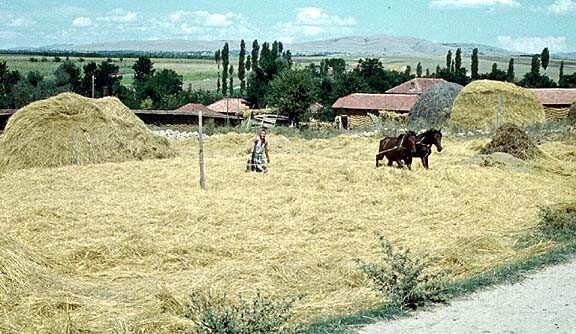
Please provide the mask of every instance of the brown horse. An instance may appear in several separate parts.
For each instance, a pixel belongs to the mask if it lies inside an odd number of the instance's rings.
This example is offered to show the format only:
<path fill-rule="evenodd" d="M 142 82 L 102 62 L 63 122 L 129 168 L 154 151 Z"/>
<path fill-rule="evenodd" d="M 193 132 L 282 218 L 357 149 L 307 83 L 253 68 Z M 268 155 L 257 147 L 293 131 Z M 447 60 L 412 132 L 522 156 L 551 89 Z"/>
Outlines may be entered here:
<path fill-rule="evenodd" d="M 409 131 L 408 132 L 397 137 L 385 137 L 380 141 L 378 154 L 376 156 L 376 167 L 380 166 L 379 162 L 385 157 L 388 159 L 388 166 L 392 166 L 394 161 L 396 162 L 399 168 L 403 168 L 402 159 L 406 162 L 409 169 L 410 169 L 412 160 L 411 154 L 416 154 L 416 133 Z"/>
<path fill-rule="evenodd" d="M 442 137 L 441 130 L 430 129 L 421 134 L 417 135 L 416 152 L 411 154 L 409 162 L 405 159 L 405 163 L 410 167 L 412 161 L 412 157 L 420 157 L 422 164 L 425 169 L 429 168 L 428 158 L 432 151 L 431 147 L 432 145 L 436 146 L 438 152 L 441 152 L 443 148 L 441 143 Z"/>

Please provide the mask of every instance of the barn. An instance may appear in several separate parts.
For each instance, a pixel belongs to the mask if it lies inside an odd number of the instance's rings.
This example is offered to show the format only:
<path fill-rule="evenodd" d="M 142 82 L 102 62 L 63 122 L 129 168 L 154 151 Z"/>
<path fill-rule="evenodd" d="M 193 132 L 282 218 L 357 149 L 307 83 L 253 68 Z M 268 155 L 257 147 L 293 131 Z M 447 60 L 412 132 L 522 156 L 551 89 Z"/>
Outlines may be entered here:
<path fill-rule="evenodd" d="M 571 105 L 576 102 L 576 88 L 542 88 L 540 89 L 531 89 L 536 95 L 543 106 L 546 118 L 546 120 L 561 120 L 566 119 Z"/>
<path fill-rule="evenodd" d="M 371 127 L 373 124 L 368 113 L 378 115 L 383 112 L 390 112 L 402 114 L 407 114 L 418 99 L 418 95 L 414 94 L 375 94 L 355 93 L 340 98 L 331 106 L 336 112 L 337 121 L 343 129 L 364 128 Z"/>

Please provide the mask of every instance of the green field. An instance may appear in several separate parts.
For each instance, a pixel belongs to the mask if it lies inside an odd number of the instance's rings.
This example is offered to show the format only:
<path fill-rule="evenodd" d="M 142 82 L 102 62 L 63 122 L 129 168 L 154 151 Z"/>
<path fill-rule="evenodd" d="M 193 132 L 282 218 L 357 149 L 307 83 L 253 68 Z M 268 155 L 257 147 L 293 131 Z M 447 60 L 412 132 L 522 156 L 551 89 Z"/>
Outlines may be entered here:
<path fill-rule="evenodd" d="M 169 58 L 152 58 L 155 69 L 171 69 L 183 76 L 184 87 L 191 85 L 193 89 L 215 89 L 218 75 L 217 65 L 213 60 L 203 59 Z M 61 63 L 55 62 L 54 57 L 48 57 L 25 55 L 0 55 L 0 61 L 6 61 L 10 70 L 17 70 L 25 76 L 29 71 L 38 71 L 48 79 L 52 77 L 55 70 Z M 388 56 L 379 58 L 387 69 L 403 70 L 410 65 L 414 74 L 417 64 L 421 62 L 424 74 L 428 68 L 432 74 L 438 65 L 444 66 L 446 61 L 444 56 L 413 57 L 407 56 Z M 137 58 L 123 58 L 115 57 L 111 60 L 120 68 L 119 74 L 123 76 L 122 84 L 131 86 L 133 73 L 132 66 Z M 507 70 L 510 57 L 500 56 L 496 57 L 480 56 L 479 72 L 483 73 L 491 71 L 493 63 L 497 63 L 500 70 Z M 515 73 L 517 81 L 530 70 L 531 58 L 515 56 Z M 551 59 L 546 72 L 554 81 L 558 81 L 560 63 L 559 59 Z M 319 64 L 324 57 L 314 56 L 316 57 L 294 57 L 295 63 L 304 66 L 314 63 Z M 105 60 L 105 58 L 90 58 L 70 57 L 69 59 L 74 62 L 80 67 L 91 61 L 99 63 Z M 564 74 L 570 74 L 576 72 L 576 60 L 564 60 L 565 65 Z M 343 57 L 349 65 L 356 64 L 361 57 Z M 470 57 L 463 57 L 463 66 L 470 69 Z M 231 62 L 237 70 L 238 66 L 238 58 L 231 58 Z M 235 76 L 235 81 L 238 85 L 240 81 Z M 38 61 L 33 63 L 30 58 L 34 58 Z M 66 59 L 62 57 L 62 62 Z"/>

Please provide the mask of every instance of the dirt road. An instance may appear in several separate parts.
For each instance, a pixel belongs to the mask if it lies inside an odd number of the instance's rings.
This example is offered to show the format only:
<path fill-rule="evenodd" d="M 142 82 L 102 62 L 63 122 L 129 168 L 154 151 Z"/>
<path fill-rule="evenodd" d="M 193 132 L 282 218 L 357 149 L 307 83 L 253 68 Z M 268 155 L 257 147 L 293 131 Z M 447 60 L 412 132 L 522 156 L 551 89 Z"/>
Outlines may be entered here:
<path fill-rule="evenodd" d="M 567 263 L 546 268 L 538 272 L 528 275 L 526 279 L 516 284 L 497 286 L 453 301 L 449 306 L 439 307 L 431 311 L 418 312 L 411 318 L 380 322 L 364 327 L 357 332 L 361 334 L 478 334 L 546 334 L 550 333 L 559 334 L 576 334 L 576 258 Z"/>

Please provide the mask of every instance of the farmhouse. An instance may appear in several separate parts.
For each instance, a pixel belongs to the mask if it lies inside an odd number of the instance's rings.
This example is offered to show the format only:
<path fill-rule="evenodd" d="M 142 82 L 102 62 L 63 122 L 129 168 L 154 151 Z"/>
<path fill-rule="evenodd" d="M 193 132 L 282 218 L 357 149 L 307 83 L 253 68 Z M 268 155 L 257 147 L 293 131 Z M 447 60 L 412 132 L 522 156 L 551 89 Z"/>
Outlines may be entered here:
<path fill-rule="evenodd" d="M 536 95 L 544 108 L 545 115 L 547 120 L 561 120 L 566 118 L 571 105 L 576 102 L 576 88 L 543 88 L 541 89 L 531 89 Z"/>
<path fill-rule="evenodd" d="M 356 93 L 339 98 L 331 107 L 336 110 L 337 118 L 341 123 L 342 128 L 346 129 L 366 127 L 370 127 L 372 123 L 368 113 L 378 115 L 382 112 L 390 112 L 403 114 L 407 114 L 418 99 L 418 95 L 414 94 L 373 94 Z"/>
<path fill-rule="evenodd" d="M 212 110 L 224 114 L 231 115 L 229 114 L 236 115 L 242 115 L 244 111 L 250 109 L 248 105 L 246 100 L 239 98 L 225 98 L 208 105 L 207 107 Z"/>
<path fill-rule="evenodd" d="M 446 83 L 445 79 L 433 78 L 414 78 L 402 84 L 392 88 L 386 91 L 385 93 L 390 94 L 413 94 L 420 95 L 427 91 L 430 87 L 437 83 Z"/>

